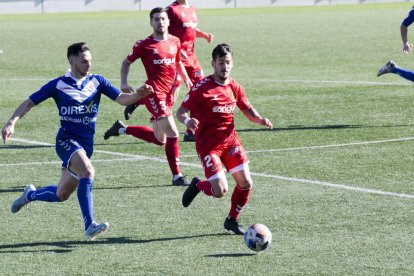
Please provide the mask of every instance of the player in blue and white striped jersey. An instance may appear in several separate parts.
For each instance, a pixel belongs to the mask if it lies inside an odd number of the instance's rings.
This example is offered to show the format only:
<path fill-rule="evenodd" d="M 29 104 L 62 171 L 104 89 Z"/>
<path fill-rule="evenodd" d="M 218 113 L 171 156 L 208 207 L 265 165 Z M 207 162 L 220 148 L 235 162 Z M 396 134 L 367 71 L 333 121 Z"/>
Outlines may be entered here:
<path fill-rule="evenodd" d="M 79 203 L 85 226 L 85 239 L 91 240 L 108 229 L 109 224 L 105 222 L 99 224 L 95 222 L 93 213 L 92 188 L 95 172 L 90 160 L 93 152 L 93 141 L 100 100 L 102 94 L 122 105 L 127 106 L 154 92 L 152 86 L 144 85 L 134 93 L 123 93 L 117 89 L 104 77 L 96 74 L 90 74 L 92 56 L 86 43 L 81 42 L 68 46 L 67 54 L 70 68 L 65 75 L 50 81 L 20 104 L 2 129 L 2 138 L 5 144 L 13 134 L 16 122 L 22 117 L 33 107 L 50 98 L 54 99 L 58 109 L 61 125 L 56 137 L 56 151 L 62 162 L 62 174 L 58 185 L 52 185 L 37 189 L 32 185 L 27 186 L 24 190 L 23 194 L 12 203 L 11 212 L 16 213 L 24 206 L 33 201 L 60 202 L 67 200 L 76 189 Z"/>

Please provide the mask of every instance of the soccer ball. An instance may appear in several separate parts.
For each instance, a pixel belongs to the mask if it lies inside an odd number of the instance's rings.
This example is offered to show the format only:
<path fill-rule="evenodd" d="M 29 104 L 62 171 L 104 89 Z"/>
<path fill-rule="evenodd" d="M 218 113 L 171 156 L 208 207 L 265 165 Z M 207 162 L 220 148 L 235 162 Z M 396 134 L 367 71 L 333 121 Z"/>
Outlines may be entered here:
<path fill-rule="evenodd" d="M 266 249 L 271 244 L 272 238 L 272 234 L 267 226 L 266 226 L 262 224 L 252 224 L 246 231 L 244 235 L 244 239 L 246 244 L 248 248 L 254 251 L 262 251 Z"/>

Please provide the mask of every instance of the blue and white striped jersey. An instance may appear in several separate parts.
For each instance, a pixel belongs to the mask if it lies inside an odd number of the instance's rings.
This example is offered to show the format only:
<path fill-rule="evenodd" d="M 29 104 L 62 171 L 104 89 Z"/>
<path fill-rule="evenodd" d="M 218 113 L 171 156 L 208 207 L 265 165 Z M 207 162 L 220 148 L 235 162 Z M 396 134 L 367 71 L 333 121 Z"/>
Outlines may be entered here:
<path fill-rule="evenodd" d="M 414 5 L 411 10 L 409 12 L 406 18 L 403 20 L 402 25 L 406 27 L 410 26 L 414 21 Z"/>
<path fill-rule="evenodd" d="M 44 101 L 49 98 L 53 98 L 57 106 L 60 118 L 62 130 L 68 135 L 73 137 L 92 142 L 95 131 L 95 127 L 101 96 L 103 94 L 114 100 L 116 99 L 121 92 L 116 88 L 104 77 L 96 74 L 91 74 L 79 80 L 72 77 L 69 69 L 65 75 L 50 81 L 29 97 L 36 105 Z"/>

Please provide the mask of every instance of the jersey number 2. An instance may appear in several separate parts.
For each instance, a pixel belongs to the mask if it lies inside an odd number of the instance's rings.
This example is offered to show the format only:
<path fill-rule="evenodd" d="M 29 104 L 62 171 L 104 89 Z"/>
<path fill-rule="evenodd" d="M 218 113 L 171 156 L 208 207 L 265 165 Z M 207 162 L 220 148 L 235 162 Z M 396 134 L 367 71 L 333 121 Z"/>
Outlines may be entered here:
<path fill-rule="evenodd" d="M 205 164 L 207 168 L 211 167 L 212 165 L 213 167 L 212 158 L 210 155 L 206 155 L 204 158 Z"/>

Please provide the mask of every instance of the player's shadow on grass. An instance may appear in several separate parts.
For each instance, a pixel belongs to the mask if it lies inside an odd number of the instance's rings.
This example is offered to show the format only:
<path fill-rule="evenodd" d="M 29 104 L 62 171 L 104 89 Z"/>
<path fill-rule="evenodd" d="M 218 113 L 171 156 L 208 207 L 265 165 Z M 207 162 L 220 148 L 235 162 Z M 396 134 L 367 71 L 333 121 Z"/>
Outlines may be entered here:
<path fill-rule="evenodd" d="M 52 145 L 1 145 L 0 148 L 0 150 L 11 149 L 29 149 L 46 148 L 53 148 L 56 146 Z"/>
<path fill-rule="evenodd" d="M 132 186 L 121 186 L 101 187 L 93 187 L 93 190 L 119 190 L 123 189 L 128 190 L 142 189 L 157 188 L 174 187 L 178 187 L 187 188 L 187 186 L 172 186 L 170 182 L 166 181 L 166 184 L 158 185 L 152 185 Z M 0 189 L 0 193 L 22 193 L 23 191 L 26 186 L 15 186 L 17 187 L 12 187 L 5 189 Z"/>
<path fill-rule="evenodd" d="M 102 187 L 93 187 L 93 190 L 118 190 L 123 189 L 128 190 L 128 189 L 132 190 L 139 189 L 158 188 L 173 187 L 189 187 L 187 186 L 173 186 L 171 183 L 171 182 L 166 181 L 166 184 L 158 185 L 151 185 L 133 186 L 120 186 Z"/>
<path fill-rule="evenodd" d="M 258 254 L 254 253 L 228 253 L 226 254 L 218 254 L 206 255 L 206 257 L 222 258 L 225 257 L 242 257 L 251 256 L 255 256 Z"/>
<path fill-rule="evenodd" d="M 22 187 L 13 187 L 5 189 L 0 189 L 0 193 L 22 193 L 24 188 L 26 187 L 24 186 L 20 186 Z"/>
<path fill-rule="evenodd" d="M 294 125 L 282 128 L 279 128 L 275 127 L 272 129 L 263 128 L 251 129 L 238 129 L 235 131 L 240 132 L 247 132 L 268 131 L 282 131 L 303 130 L 324 130 L 345 129 L 353 129 L 374 128 L 382 128 L 403 127 L 410 127 L 413 125 L 385 125 L 381 126 L 359 125 L 351 125 L 345 124 L 343 125 L 330 125 L 312 126 Z"/>
<path fill-rule="evenodd" d="M 95 241 L 74 241 L 52 242 L 39 242 L 15 244 L 0 244 L 0 254 L 38 252 L 66 253 L 69 253 L 76 249 L 79 246 L 107 245 L 114 244 L 140 244 L 156 242 L 165 242 L 179 240 L 199 238 L 217 236 L 221 236 L 232 235 L 228 233 L 215 233 L 213 234 L 205 234 L 185 236 L 173 237 L 162 238 L 146 239 L 134 239 L 127 237 L 105 238 L 101 238 Z M 44 247 L 54 247 L 50 249 L 44 249 Z M 40 247 L 37 251 L 36 247 Z"/>
<path fill-rule="evenodd" d="M 149 143 L 138 139 L 136 140 L 138 141 L 130 142 L 117 142 L 117 140 L 115 140 L 108 142 L 98 143 L 94 143 L 94 146 L 114 146 L 131 145 L 147 144 Z"/>

